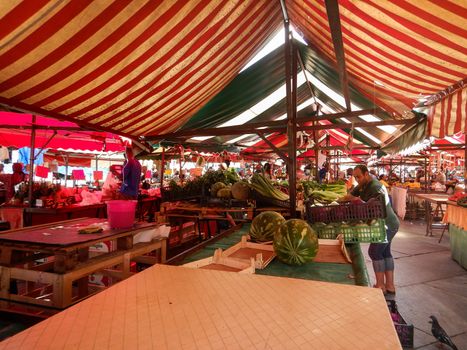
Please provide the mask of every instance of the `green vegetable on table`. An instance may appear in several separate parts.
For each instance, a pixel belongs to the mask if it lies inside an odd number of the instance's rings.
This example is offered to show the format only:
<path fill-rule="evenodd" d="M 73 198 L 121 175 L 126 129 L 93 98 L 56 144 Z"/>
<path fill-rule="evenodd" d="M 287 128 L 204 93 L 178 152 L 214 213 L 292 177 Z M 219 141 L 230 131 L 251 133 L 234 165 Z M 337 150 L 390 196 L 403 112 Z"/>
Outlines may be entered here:
<path fill-rule="evenodd" d="M 289 200 L 289 196 L 273 186 L 269 179 L 265 178 L 262 174 L 254 174 L 251 179 L 250 186 L 252 188 L 265 197 L 274 199 L 282 201 L 286 201 Z"/>

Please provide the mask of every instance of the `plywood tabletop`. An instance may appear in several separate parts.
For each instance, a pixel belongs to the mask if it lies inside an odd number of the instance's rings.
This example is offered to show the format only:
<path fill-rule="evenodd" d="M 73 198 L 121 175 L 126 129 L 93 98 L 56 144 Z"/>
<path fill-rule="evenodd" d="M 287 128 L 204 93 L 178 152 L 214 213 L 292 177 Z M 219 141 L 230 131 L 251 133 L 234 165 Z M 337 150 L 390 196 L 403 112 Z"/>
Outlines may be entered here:
<path fill-rule="evenodd" d="M 154 223 L 136 223 L 133 227 L 124 229 L 111 229 L 107 220 L 100 218 L 81 218 L 42 225 L 29 227 L 7 232 L 0 236 L 0 244 L 5 243 L 33 243 L 34 245 L 55 246 L 68 246 L 89 241 L 110 239 L 114 236 L 126 232 L 134 232 L 135 234 L 138 229 L 147 228 L 158 225 Z M 88 234 L 79 234 L 78 231 L 89 226 L 96 226 L 100 227 L 104 230 L 100 233 Z"/>
<path fill-rule="evenodd" d="M 156 265 L 0 343 L 0 349 L 282 349 L 401 349 L 385 300 L 380 290 L 370 288 L 296 279 L 254 275 L 245 275 L 237 273 L 162 265 Z"/>

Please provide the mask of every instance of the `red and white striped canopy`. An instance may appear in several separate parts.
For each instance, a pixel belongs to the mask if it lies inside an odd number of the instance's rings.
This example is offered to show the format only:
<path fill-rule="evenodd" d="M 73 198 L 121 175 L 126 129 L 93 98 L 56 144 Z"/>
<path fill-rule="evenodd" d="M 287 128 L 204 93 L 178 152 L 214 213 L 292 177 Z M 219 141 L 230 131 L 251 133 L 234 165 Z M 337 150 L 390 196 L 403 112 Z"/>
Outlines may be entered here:
<path fill-rule="evenodd" d="M 467 4 L 466 0 L 440 1 L 419 1 L 339 0 L 339 9 L 346 64 L 349 80 L 368 98 L 388 111 L 400 115 L 411 109 L 420 97 L 435 94 L 444 89 L 467 77 Z M 324 1 L 306 0 L 287 0 L 290 19 L 307 41 L 318 49 L 327 59 L 336 62 L 331 33 Z M 449 127 L 444 131 L 452 134 L 461 130 L 453 127 Z M 441 123 L 443 112 L 438 112 L 434 117 Z M 462 114 L 463 121 L 467 120 L 467 114 L 464 107 Z M 445 127 L 450 123 L 455 123 L 453 118 L 445 120 Z M 467 132 L 466 123 L 461 131 Z M 465 107 L 465 96 L 463 96 L 463 106 Z M 439 133 L 435 127 L 433 134 Z M 454 97 L 458 101 L 460 94 Z"/>
<path fill-rule="evenodd" d="M 446 136 L 451 136 L 457 133 L 462 132 L 467 133 L 467 87 L 463 88 L 460 88 L 456 91 L 443 98 L 437 103 L 430 107 L 428 115 L 431 131 L 431 135 L 439 138 L 443 138 Z"/>
<path fill-rule="evenodd" d="M 36 0 L 32 1 L 0 1 L 0 102 L 49 116 L 60 117 L 88 126 L 93 126 L 129 136 L 140 136 L 172 131 L 179 127 L 226 85 L 281 26 L 281 11 L 279 1 L 261 0 L 226 0 L 222 1 L 196 0 L 179 0 L 57 1 Z"/>
<path fill-rule="evenodd" d="M 175 131 L 234 78 L 250 58 L 259 51 L 282 24 L 281 2 L 274 0 L 154 0 L 53 1 L 36 0 L 32 1 L 0 1 L 0 103 L 44 115 L 63 119 L 132 137 L 154 135 Z M 464 0 L 442 1 L 417 1 L 339 0 L 339 7 L 347 70 L 352 84 L 377 105 L 397 115 L 402 115 L 416 104 L 419 96 L 433 95 L 467 76 L 467 4 Z M 324 0 L 285 0 L 292 25 L 325 57 L 335 64 L 335 56 Z"/>

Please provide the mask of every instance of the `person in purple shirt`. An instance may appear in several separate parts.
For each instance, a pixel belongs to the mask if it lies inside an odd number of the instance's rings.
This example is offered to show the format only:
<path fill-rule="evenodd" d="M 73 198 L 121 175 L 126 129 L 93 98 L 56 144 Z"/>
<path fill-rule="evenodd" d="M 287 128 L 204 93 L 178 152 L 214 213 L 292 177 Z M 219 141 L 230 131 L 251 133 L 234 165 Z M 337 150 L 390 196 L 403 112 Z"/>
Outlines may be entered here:
<path fill-rule="evenodd" d="M 121 195 L 125 199 L 137 199 L 139 189 L 139 185 L 141 176 L 141 165 L 138 160 L 134 159 L 133 151 L 131 147 L 127 147 L 125 151 L 127 160 L 124 164 L 122 172 L 122 184 L 120 190 Z"/>

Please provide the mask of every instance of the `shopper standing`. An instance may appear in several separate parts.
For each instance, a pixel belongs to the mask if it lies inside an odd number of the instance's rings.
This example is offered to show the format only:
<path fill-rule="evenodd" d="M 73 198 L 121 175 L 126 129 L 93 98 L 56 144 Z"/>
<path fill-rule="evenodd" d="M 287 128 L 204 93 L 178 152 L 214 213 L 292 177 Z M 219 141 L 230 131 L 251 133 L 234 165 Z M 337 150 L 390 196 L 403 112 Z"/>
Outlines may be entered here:
<path fill-rule="evenodd" d="M 127 160 L 126 158 L 122 172 L 122 184 L 120 190 L 121 195 L 125 199 L 137 199 L 138 194 L 141 175 L 141 171 L 142 167 L 138 160 L 134 159 L 133 151 L 131 147 L 127 147 L 125 151 Z"/>
<path fill-rule="evenodd" d="M 357 165 L 354 169 L 353 174 L 358 184 L 350 193 L 344 197 L 344 200 L 351 200 L 358 197 L 366 202 L 379 196 L 383 196 L 387 214 L 385 219 L 386 233 L 386 241 L 382 243 L 371 243 L 368 252 L 372 262 L 376 280 L 374 287 L 382 289 L 384 293 L 395 294 L 394 273 L 394 261 L 391 252 L 391 242 L 399 228 L 399 221 L 391 206 L 386 188 L 376 179 L 371 176 L 366 165 Z"/>

